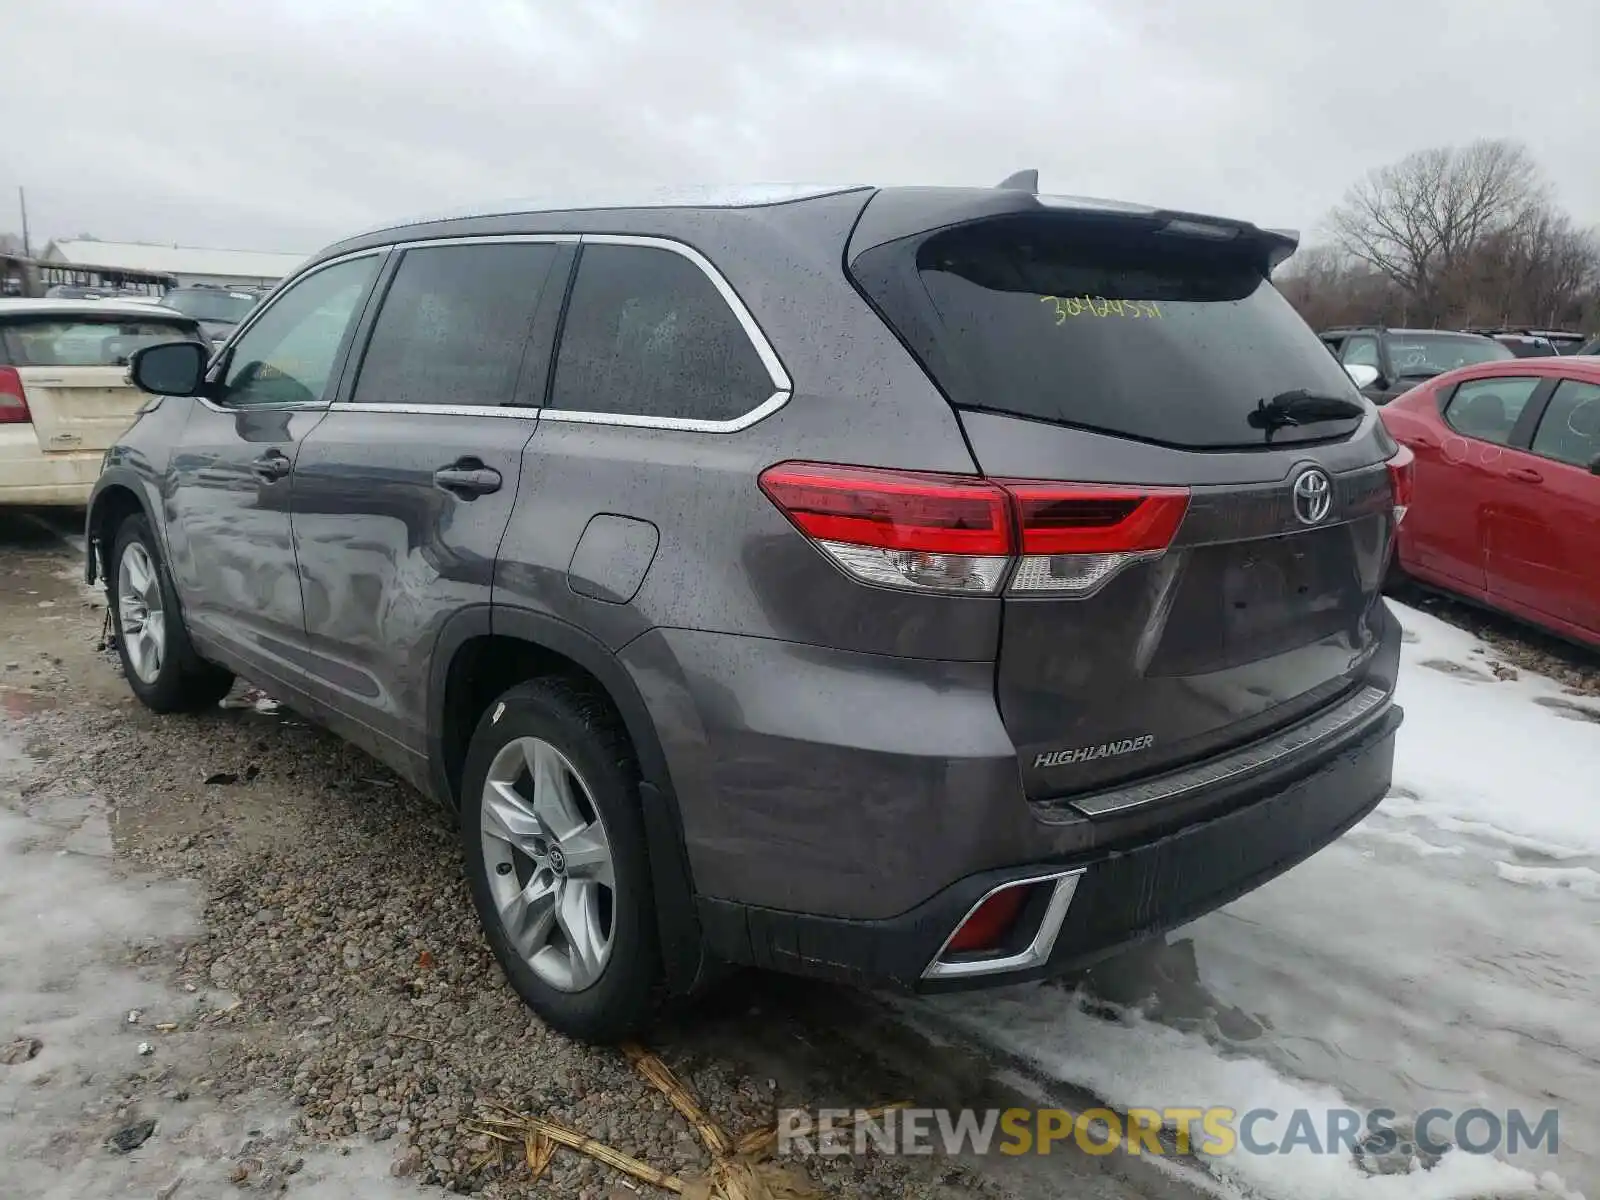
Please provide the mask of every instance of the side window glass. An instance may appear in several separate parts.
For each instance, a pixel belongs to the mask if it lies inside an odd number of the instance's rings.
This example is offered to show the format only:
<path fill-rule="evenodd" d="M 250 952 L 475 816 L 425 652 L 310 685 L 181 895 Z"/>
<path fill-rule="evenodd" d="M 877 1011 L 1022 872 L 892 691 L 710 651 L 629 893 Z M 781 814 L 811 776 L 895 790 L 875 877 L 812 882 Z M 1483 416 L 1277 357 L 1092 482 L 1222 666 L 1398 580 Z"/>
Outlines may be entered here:
<path fill-rule="evenodd" d="M 317 402 L 325 399 L 330 375 L 351 322 L 377 271 L 379 256 L 370 255 L 326 267 L 295 283 L 269 306 L 233 346 L 225 377 L 215 399 L 230 408 Z"/>
<path fill-rule="evenodd" d="M 1540 420 L 1530 448 L 1534 454 L 1588 470 L 1600 454 L 1600 386 L 1568 379 L 1560 382 Z"/>
<path fill-rule="evenodd" d="M 534 242 L 424 247 L 406 251 L 374 324 L 351 400 L 355 403 L 425 405 L 498 406 L 512 402 L 538 300 L 556 253 L 554 246 Z"/>
<path fill-rule="evenodd" d="M 714 284 L 695 263 L 675 252 L 655 247 L 591 244 L 583 248 L 563 328 L 549 405 L 555 410 L 708 421 L 735 420 L 767 401 L 775 391 L 772 378 L 744 329 Z"/>
<path fill-rule="evenodd" d="M 1363 365 L 1380 368 L 1377 340 L 1371 337 L 1352 337 L 1346 342 L 1341 360 L 1344 365 Z"/>
<path fill-rule="evenodd" d="M 1521 412 L 1542 381 L 1538 378 L 1524 377 L 1506 377 L 1468 381 L 1458 386 L 1445 409 L 1444 418 L 1451 427 L 1467 436 L 1502 446 L 1507 445 Z"/>

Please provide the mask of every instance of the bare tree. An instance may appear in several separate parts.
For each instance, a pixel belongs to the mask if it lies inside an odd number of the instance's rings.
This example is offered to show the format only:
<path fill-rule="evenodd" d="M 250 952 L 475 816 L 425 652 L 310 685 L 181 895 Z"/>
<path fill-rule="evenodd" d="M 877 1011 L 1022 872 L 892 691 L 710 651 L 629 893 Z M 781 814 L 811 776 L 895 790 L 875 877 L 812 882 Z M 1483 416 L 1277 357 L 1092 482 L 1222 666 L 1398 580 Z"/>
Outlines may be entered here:
<path fill-rule="evenodd" d="M 1443 315 L 1445 282 L 1460 271 L 1463 261 L 1488 238 L 1508 232 L 1547 206 L 1547 192 L 1538 168 L 1524 146 L 1512 141 L 1482 140 L 1463 147 L 1443 147 L 1416 152 L 1393 164 L 1378 168 L 1353 187 L 1329 218 L 1339 247 L 1390 280 L 1411 298 L 1416 320 L 1436 321 Z"/>

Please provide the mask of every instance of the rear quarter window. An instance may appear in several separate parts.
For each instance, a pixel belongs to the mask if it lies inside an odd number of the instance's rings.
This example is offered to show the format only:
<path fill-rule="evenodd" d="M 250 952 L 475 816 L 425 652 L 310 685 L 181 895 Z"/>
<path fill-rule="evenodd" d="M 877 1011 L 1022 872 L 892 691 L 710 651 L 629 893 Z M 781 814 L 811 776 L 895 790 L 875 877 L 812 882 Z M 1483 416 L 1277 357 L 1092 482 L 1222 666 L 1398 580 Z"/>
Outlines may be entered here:
<path fill-rule="evenodd" d="M 8 362 L 15 367 L 70 367 L 123 366 L 135 351 L 148 345 L 177 340 L 203 340 L 194 322 L 97 316 L 84 318 L 28 318 L 10 321 L 0 327 L 0 339 Z"/>
<path fill-rule="evenodd" d="M 748 334 L 713 281 L 689 257 L 661 247 L 602 244 L 584 245 L 562 330 L 549 403 L 554 410 L 671 422 L 729 422 L 746 416 L 774 396 L 775 382 Z"/>

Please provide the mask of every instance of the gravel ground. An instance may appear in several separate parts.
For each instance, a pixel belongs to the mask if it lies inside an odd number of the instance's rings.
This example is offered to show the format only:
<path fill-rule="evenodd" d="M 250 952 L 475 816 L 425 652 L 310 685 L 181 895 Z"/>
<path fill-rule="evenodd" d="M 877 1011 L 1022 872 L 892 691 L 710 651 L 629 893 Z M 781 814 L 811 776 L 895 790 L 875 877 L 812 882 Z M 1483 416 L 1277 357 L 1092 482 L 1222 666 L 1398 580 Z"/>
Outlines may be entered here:
<path fill-rule="evenodd" d="M 1600 695 L 1600 653 L 1562 640 L 1507 617 L 1407 583 L 1393 590 L 1396 598 L 1450 623 L 1468 630 L 1488 643 L 1499 652 L 1502 668 L 1525 669 L 1544 674 L 1560 683 L 1573 695 Z"/>
<path fill-rule="evenodd" d="M 516 1161 L 474 1168 L 491 1144 L 467 1128 L 477 1108 L 492 1101 L 561 1121 L 661 1168 L 692 1176 L 709 1162 L 684 1122 L 618 1052 L 589 1049 L 545 1030 L 505 983 L 481 939 L 461 873 L 456 839 L 438 808 L 368 757 L 286 712 L 261 711 L 236 689 L 237 706 L 194 717 L 156 717 L 131 701 L 111 655 L 93 646 L 104 609 L 69 575 L 77 564 L 61 549 L 0 549 L 7 579 L 0 591 L 0 731 L 22 741 L 32 766 L 13 806 L 36 813 L 105 801 L 115 858 L 146 877 L 197 881 L 205 898 L 199 936 L 129 949 L 123 968 L 166 979 L 189 1003 L 163 1016 L 162 1062 L 109 1081 L 96 1126 L 192 1100 L 224 1106 L 263 1092 L 291 1099 L 296 1115 L 280 1128 L 242 1130 L 229 1177 L 241 1188 L 275 1192 L 293 1184 L 306 1154 L 351 1139 L 386 1150 L 392 1175 L 483 1197 L 563 1196 L 586 1200 L 635 1195 L 612 1170 L 562 1150 L 540 1184 Z M 652 1045 L 733 1135 L 771 1124 L 778 1106 L 860 1105 L 912 1098 L 913 1081 L 833 1045 L 829 1017 L 849 1019 L 863 999 L 830 989 L 753 977 L 730 982 L 694 1015 L 667 1022 Z M 867 1197 L 1025 1194 L 988 1177 L 990 1166 L 869 1155 L 811 1160 L 808 1171 L 831 1194 Z"/>

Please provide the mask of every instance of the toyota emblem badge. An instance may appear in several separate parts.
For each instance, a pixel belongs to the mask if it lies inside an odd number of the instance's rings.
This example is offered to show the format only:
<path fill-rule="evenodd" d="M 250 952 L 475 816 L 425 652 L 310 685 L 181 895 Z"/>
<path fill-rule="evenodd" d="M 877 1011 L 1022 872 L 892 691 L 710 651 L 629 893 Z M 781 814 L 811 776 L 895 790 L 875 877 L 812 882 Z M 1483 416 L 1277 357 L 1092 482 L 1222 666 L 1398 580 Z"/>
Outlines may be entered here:
<path fill-rule="evenodd" d="M 1294 514 L 1304 525 L 1315 525 L 1327 518 L 1332 506 L 1332 487 L 1331 480 L 1327 473 L 1318 467 L 1307 467 L 1294 480 L 1292 488 Z"/>

